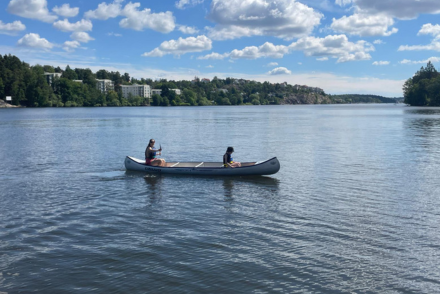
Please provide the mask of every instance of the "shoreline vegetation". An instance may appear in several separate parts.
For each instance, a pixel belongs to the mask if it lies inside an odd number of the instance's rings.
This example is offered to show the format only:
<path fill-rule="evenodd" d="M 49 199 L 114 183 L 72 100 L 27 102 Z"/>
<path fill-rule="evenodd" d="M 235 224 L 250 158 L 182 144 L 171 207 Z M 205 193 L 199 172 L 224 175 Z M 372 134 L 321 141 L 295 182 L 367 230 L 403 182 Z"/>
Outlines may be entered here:
<path fill-rule="evenodd" d="M 110 72 L 103 69 L 94 73 L 89 69 L 71 69 L 68 65 L 64 70 L 59 67 L 35 65 L 31 66 L 12 55 L 0 55 L 0 99 L 6 96 L 12 96 L 10 104 L 0 102 L 0 107 L 9 107 L 8 105 L 18 107 L 76 107 L 129 106 L 197 106 L 220 105 L 275 105 L 298 104 L 338 104 L 361 103 L 396 103 L 401 102 L 402 98 L 390 98 L 374 95 L 349 94 L 345 95 L 330 95 L 325 93 L 323 89 L 301 85 L 291 85 L 286 82 L 282 83 L 273 83 L 231 78 L 221 79 L 215 77 L 211 80 L 204 78 L 200 80 L 197 76 L 191 81 L 155 80 L 142 78 L 138 79 L 130 77 L 129 73 Z M 153 94 L 151 98 L 130 95 L 126 98 L 122 97 L 122 85 L 148 85 L 152 89 L 161 89 L 161 94 Z M 112 80 L 114 88 L 102 92 L 97 87 L 97 79 L 104 80 Z M 54 74 L 51 79 L 47 79 L 47 74 Z M 173 89 L 179 89 L 181 94 L 177 94 Z"/>
<path fill-rule="evenodd" d="M 413 77 L 409 78 L 404 84 L 403 88 L 404 96 L 404 103 L 405 103 L 411 106 L 440 106 L 440 73 L 436 70 L 430 60 L 425 68 L 422 66 L 420 70 L 415 73 Z"/>

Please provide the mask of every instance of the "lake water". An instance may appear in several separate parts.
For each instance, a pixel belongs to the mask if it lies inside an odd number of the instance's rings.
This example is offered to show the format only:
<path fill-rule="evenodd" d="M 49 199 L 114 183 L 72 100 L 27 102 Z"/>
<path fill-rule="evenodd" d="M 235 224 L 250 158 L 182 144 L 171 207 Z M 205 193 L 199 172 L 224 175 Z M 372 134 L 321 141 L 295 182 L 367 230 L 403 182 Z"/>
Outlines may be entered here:
<path fill-rule="evenodd" d="M 400 105 L 309 105 L 295 106 L 87 108 L 57 109 L 0 109 L 0 293 L 332 293 L 440 293 L 440 148 L 440 109 L 407 107 Z M 218 178 L 178 176 L 152 176 L 126 172 L 123 163 L 126 155 L 141 158 L 150 137 L 163 146 L 163 158 L 173 161 L 220 161 L 228 145 L 235 148 L 234 159 L 238 161 L 258 161 L 277 156 L 281 164 L 280 172 L 270 177 Z"/>

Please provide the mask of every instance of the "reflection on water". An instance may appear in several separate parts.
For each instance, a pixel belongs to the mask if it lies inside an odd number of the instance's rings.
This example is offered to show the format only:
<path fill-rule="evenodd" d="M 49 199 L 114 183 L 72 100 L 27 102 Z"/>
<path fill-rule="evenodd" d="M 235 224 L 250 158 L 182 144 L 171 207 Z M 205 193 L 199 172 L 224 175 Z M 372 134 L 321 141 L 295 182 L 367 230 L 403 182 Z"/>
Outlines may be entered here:
<path fill-rule="evenodd" d="M 405 108 L 404 113 L 408 115 L 415 115 L 413 114 L 420 115 L 439 115 L 440 117 L 440 108 L 425 108 L 419 107 L 415 108 L 409 107 L 407 108 Z"/>
<path fill-rule="evenodd" d="M 254 187 L 258 189 L 265 189 L 269 190 L 273 193 L 277 193 L 279 186 L 279 180 L 275 178 L 264 176 L 252 176 L 248 177 L 239 177 L 235 178 L 227 177 L 223 178 L 223 185 L 225 197 L 234 197 L 234 187 L 245 184 L 250 187 Z"/>
<path fill-rule="evenodd" d="M 440 128 L 440 108 L 405 108 L 406 118 L 403 123 L 407 136 L 408 140 L 410 140 L 409 144 L 412 146 L 410 152 L 417 150 L 417 147 L 425 148 L 431 146 L 437 148 L 438 144 L 440 143 L 440 139 L 438 135 Z"/>
<path fill-rule="evenodd" d="M 162 196 L 162 186 L 161 188 L 162 177 L 159 175 L 151 175 L 149 174 L 144 176 L 144 179 L 147 184 L 147 188 L 149 192 L 150 205 L 160 202 L 160 200 Z"/>
<path fill-rule="evenodd" d="M 223 182 L 224 194 L 225 196 L 228 200 L 233 197 L 234 181 L 233 179 L 224 179 Z"/>

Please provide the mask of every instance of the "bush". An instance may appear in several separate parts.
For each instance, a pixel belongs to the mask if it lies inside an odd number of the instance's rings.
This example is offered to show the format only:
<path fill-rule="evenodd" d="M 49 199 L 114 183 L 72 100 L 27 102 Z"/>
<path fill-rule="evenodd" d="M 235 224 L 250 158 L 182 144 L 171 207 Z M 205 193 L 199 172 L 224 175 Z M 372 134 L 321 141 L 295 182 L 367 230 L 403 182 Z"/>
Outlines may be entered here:
<path fill-rule="evenodd" d="M 67 107 L 76 107 L 77 105 L 75 102 L 71 101 L 67 101 L 64 106 Z"/>

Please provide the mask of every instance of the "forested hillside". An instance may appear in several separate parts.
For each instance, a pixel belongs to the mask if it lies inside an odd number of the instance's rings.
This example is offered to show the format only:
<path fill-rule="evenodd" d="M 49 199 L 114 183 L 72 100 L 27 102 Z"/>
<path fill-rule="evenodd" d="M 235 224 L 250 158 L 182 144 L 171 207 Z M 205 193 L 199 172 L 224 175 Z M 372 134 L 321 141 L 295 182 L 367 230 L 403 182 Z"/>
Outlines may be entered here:
<path fill-rule="evenodd" d="M 272 83 L 230 78 L 222 79 L 215 77 L 211 80 L 196 77 L 191 81 L 154 80 L 146 78 L 137 79 L 130 77 L 129 73 L 110 72 L 103 69 L 94 73 L 89 69 L 76 68 L 72 69 L 68 66 L 64 69 L 47 65 L 38 65 L 32 66 L 11 55 L 0 55 L 0 99 L 6 96 L 12 96 L 12 104 L 29 107 L 61 107 L 84 106 L 134 106 L 151 105 L 155 106 L 224 105 L 237 105 L 250 104 L 255 105 L 278 104 L 317 104 L 340 103 L 377 103 L 381 102 L 390 103 L 392 99 L 370 95 L 327 95 L 322 89 L 303 85 L 292 85 L 285 83 Z M 151 99 L 130 95 L 127 99 L 122 97 L 121 86 L 134 84 L 148 85 L 153 89 L 162 89 L 161 95 L 153 95 Z M 111 79 L 115 85 L 114 90 L 102 94 L 96 87 L 97 79 Z M 60 73 L 61 77 L 55 77 L 51 82 L 46 79 L 45 73 Z M 181 95 L 177 95 L 172 89 L 181 89 Z"/>

